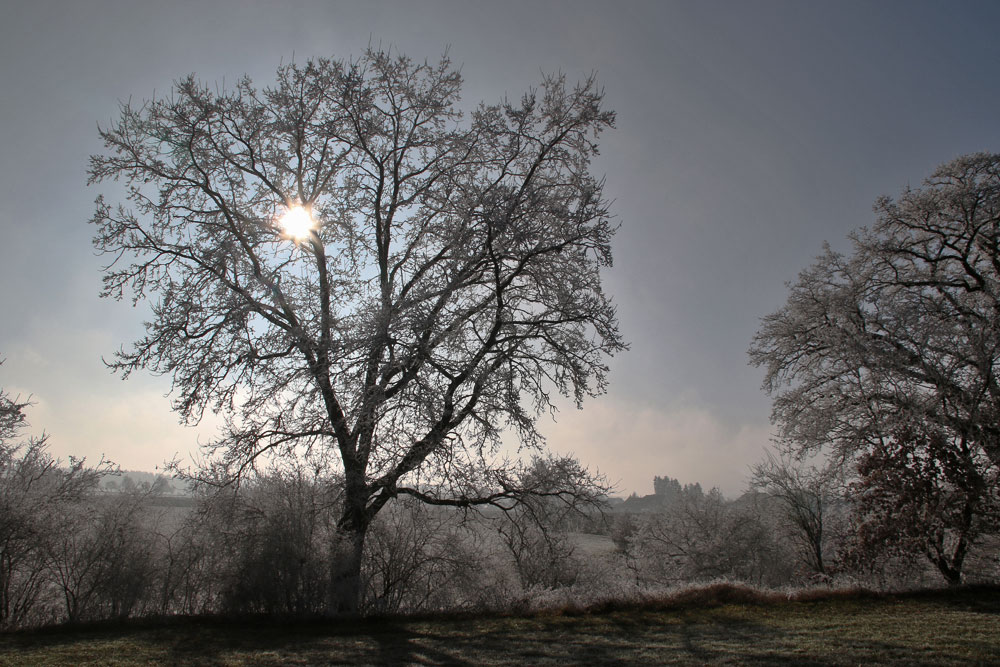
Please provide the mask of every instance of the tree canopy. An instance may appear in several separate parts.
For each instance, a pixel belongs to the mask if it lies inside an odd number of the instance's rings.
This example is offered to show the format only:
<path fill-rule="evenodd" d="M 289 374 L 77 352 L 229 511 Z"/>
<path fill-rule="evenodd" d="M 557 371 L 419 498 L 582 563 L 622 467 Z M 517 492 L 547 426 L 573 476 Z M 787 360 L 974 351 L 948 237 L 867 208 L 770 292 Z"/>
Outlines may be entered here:
<path fill-rule="evenodd" d="M 850 258 L 829 249 L 793 283 L 787 305 L 766 317 L 750 348 L 751 362 L 766 369 L 764 388 L 775 397 L 773 417 L 784 439 L 806 446 L 835 445 L 846 452 L 882 436 L 891 415 L 927 420 L 978 446 L 994 462 L 1000 461 L 997 418 L 1000 399 L 997 364 L 1000 350 L 1000 154 L 975 154 L 954 160 L 938 168 L 921 189 L 906 189 L 897 201 L 884 196 L 876 203 L 877 223 L 852 235 L 854 253 Z"/>

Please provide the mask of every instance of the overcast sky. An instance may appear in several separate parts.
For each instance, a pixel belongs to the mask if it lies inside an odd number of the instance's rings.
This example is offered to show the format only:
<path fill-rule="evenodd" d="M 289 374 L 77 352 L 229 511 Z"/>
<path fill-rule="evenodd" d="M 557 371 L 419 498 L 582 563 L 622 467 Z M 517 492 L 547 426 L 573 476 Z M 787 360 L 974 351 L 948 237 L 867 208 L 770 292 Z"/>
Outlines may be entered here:
<path fill-rule="evenodd" d="M 33 399 L 31 428 L 49 433 L 54 454 L 110 458 L 125 468 L 151 470 L 175 454 L 190 457 L 213 430 L 182 428 L 169 407 L 169 379 L 138 373 L 124 382 L 108 373 L 100 360 L 139 335 L 148 309 L 99 299 L 100 263 L 90 244 L 93 200 L 102 190 L 85 186 L 86 157 L 101 150 L 96 127 L 114 117 L 120 100 L 149 98 L 191 71 L 207 82 L 235 81 L 243 73 L 266 85 L 280 62 L 318 56 L 350 57 L 379 42 L 416 58 L 436 60 L 446 47 L 463 72 L 466 103 L 519 95 L 546 73 L 561 71 L 574 80 L 596 71 L 618 126 L 604 136 L 595 171 L 604 175 L 621 227 L 615 242 L 615 267 L 605 276 L 632 351 L 613 359 L 610 392 L 576 412 L 570 405 L 541 427 L 554 451 L 574 454 L 618 483 L 620 493 L 651 493 L 653 475 L 667 475 L 736 495 L 745 488 L 747 467 L 762 456 L 770 438 L 769 401 L 759 389 L 763 371 L 747 367 L 746 349 L 761 317 L 782 305 L 789 282 L 819 253 L 824 239 L 845 250 L 848 231 L 871 222 L 873 199 L 919 183 L 936 165 L 966 152 L 1000 150 L 1000 2 L 694 2 L 251 2 L 37 1 L 7 4 L 0 28 L 0 353 L 0 386 Z"/>

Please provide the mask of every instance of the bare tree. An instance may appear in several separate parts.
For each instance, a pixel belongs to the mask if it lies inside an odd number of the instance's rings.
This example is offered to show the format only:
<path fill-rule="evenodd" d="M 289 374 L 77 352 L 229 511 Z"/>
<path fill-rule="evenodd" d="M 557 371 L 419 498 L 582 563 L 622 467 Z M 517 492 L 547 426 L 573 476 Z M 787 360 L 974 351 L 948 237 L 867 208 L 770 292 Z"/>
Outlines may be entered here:
<path fill-rule="evenodd" d="M 90 181 L 124 180 L 132 208 L 97 201 L 95 247 L 112 258 L 105 272 L 104 297 L 155 298 L 145 336 L 119 353 L 112 366 L 125 376 L 140 368 L 172 376 L 176 411 L 193 423 L 210 407 L 227 415 L 226 431 L 213 446 L 218 465 L 237 476 L 264 454 L 293 455 L 306 452 L 338 462 L 345 486 L 330 611 L 355 612 L 359 607 L 361 558 L 367 529 L 382 506 L 401 493 L 439 504 L 466 505 L 518 498 L 524 491 L 510 466 L 491 462 L 506 429 L 517 435 L 523 447 L 540 449 L 536 416 L 552 408 L 552 392 L 570 395 L 578 402 L 605 389 L 607 356 L 623 349 L 614 307 L 601 288 L 600 268 L 610 264 L 613 231 L 602 183 L 588 173 L 597 135 L 614 121 L 593 78 L 569 89 L 562 77 L 547 78 L 518 101 L 479 105 L 464 124 L 457 104 L 461 80 L 446 57 L 435 66 L 378 50 L 348 62 L 322 59 L 280 67 L 275 85 L 259 90 L 245 77 L 232 89 L 211 89 L 188 76 L 167 97 L 122 107 L 119 120 L 101 131 L 108 153 L 91 158 Z"/>
<path fill-rule="evenodd" d="M 466 580 L 478 580 L 484 565 L 484 553 L 476 548 L 476 530 L 452 509 L 432 507 L 411 499 L 403 499 L 384 510 L 373 524 L 366 546 L 364 576 L 366 588 L 364 603 L 366 609 L 378 614 L 410 613 L 443 608 L 462 602 L 461 589 Z"/>
<path fill-rule="evenodd" d="M 789 534 L 802 561 L 811 572 L 824 577 L 828 575 L 832 539 L 835 526 L 836 503 L 840 495 L 841 483 L 834 467 L 817 467 L 795 461 L 789 456 L 776 457 L 768 452 L 766 460 L 752 467 L 751 486 L 778 500 L 783 510 Z"/>

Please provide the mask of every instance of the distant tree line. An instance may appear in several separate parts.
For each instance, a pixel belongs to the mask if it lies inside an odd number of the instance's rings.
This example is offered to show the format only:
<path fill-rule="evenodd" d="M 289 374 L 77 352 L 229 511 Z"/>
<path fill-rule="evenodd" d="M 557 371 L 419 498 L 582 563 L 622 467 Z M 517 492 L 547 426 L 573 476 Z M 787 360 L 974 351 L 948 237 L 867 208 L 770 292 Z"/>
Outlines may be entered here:
<path fill-rule="evenodd" d="M 858 584 L 874 587 L 904 587 L 953 580 L 911 539 L 881 543 L 870 539 L 870 500 L 856 497 L 857 481 L 847 481 L 830 466 L 814 467 L 788 458 L 770 457 L 753 469 L 751 490 L 736 500 L 666 476 L 654 478 L 655 495 L 612 503 L 607 497 L 532 497 L 515 506 L 464 511 L 403 500 L 378 517 L 364 551 L 360 614 L 392 614 L 447 610 L 513 610 L 634 598 L 681 586 L 723 580 L 763 587 Z M 249 473 L 239 487 L 203 483 L 187 498 L 164 493 L 168 485 L 147 482 L 101 485 L 114 471 L 108 464 L 87 467 L 81 460 L 57 461 L 47 451 L 47 438 L 21 438 L 25 403 L 2 392 L 0 454 L 0 628 L 7 630 L 44 624 L 177 615 L 253 615 L 306 617 L 326 615 L 338 538 L 332 509 L 343 501 L 343 480 L 318 468 L 293 465 Z M 962 560 L 962 580 L 997 580 L 996 532 L 978 534 Z M 541 479 L 573 462 L 561 459 L 536 459 L 532 473 Z"/>
<path fill-rule="evenodd" d="M 686 484 L 682 486 L 679 480 L 668 477 L 654 476 L 654 494 L 669 501 L 680 497 L 685 493 L 699 495 L 703 494 L 700 483 Z"/>

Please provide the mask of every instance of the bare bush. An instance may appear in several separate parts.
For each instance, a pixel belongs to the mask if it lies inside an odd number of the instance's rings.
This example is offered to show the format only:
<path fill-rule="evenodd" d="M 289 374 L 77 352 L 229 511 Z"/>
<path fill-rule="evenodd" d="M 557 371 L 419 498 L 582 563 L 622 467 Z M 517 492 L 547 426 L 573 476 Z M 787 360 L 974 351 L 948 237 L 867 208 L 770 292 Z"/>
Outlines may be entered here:
<path fill-rule="evenodd" d="M 155 576 L 155 519 L 146 505 L 148 493 L 131 492 L 90 498 L 64 508 L 59 518 L 63 529 L 50 539 L 47 548 L 47 566 L 64 602 L 65 617 L 71 622 L 116 618 L 121 619 L 147 612 L 150 588 Z"/>
<path fill-rule="evenodd" d="M 218 527 L 213 524 L 203 506 L 188 515 L 180 524 L 159 534 L 157 556 L 157 584 L 155 608 L 160 615 L 179 614 L 191 615 L 209 613 L 216 610 L 218 594 L 218 573 L 221 569 L 221 553 L 217 546 Z"/>
<path fill-rule="evenodd" d="M 94 472 L 85 468 L 82 461 L 71 461 L 68 468 L 60 467 L 59 461 L 47 454 L 47 440 L 43 437 L 18 444 L 0 443 L 0 628 L 17 627 L 50 619 L 38 606 L 48 587 L 48 574 L 46 555 L 52 537 L 64 534 L 74 526 L 66 519 L 67 508 L 80 502 L 84 493 L 96 485 L 97 478 Z"/>
<path fill-rule="evenodd" d="M 331 510 L 338 504 L 340 485 L 334 480 L 297 467 L 290 470 L 275 469 L 246 481 L 237 491 L 224 490 L 209 499 L 204 515 L 215 527 L 214 535 L 206 535 L 223 556 L 215 561 L 218 584 L 218 607 L 221 612 L 237 614 L 249 613 L 310 615 L 323 612 L 329 592 L 330 560 L 335 530 L 331 523 Z"/>
<path fill-rule="evenodd" d="M 725 579 L 760 585 L 782 585 L 791 578 L 791 570 L 787 553 L 777 541 L 752 499 L 739 504 L 727 501 L 716 489 L 706 494 L 685 491 L 661 512 L 646 514 L 632 519 L 627 531 L 618 538 L 628 564 L 634 571 L 639 586 L 668 586 Z"/>
<path fill-rule="evenodd" d="M 533 588 L 553 589 L 572 586 L 580 574 L 574 546 L 562 530 L 557 516 L 551 516 L 544 508 L 528 505 L 514 509 L 495 521 L 494 526 L 503 549 L 512 560 L 519 584 L 525 590 Z"/>
<path fill-rule="evenodd" d="M 72 459 L 65 466 L 47 452 L 47 436 L 20 438 L 26 423 L 24 412 L 29 403 L 0 390 L 0 629 L 14 628 L 53 620 L 54 613 L 46 554 L 53 537 L 64 534 L 74 526 L 66 520 L 67 509 L 80 502 L 85 495 L 96 487 L 100 474 L 110 468 L 100 464 L 97 469 L 86 468 L 84 460 Z"/>
<path fill-rule="evenodd" d="M 475 528 L 463 520 L 464 516 L 452 510 L 429 507 L 420 503 L 403 500 L 382 514 L 373 526 L 366 545 L 363 573 L 365 592 L 362 607 L 365 613 L 381 614 L 446 609 L 470 605 L 469 588 L 473 586 L 483 564 Z"/>

